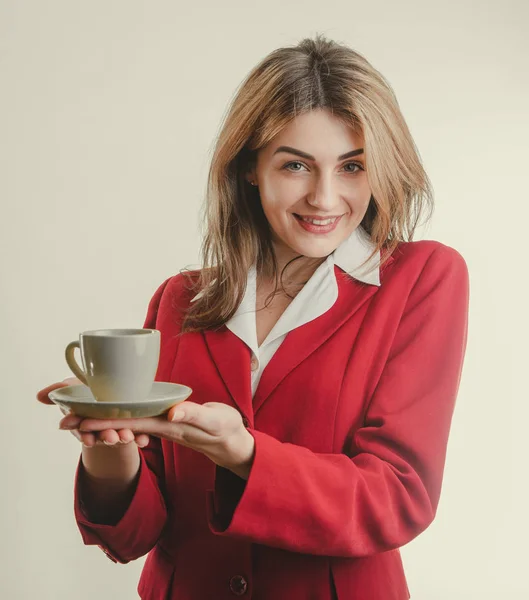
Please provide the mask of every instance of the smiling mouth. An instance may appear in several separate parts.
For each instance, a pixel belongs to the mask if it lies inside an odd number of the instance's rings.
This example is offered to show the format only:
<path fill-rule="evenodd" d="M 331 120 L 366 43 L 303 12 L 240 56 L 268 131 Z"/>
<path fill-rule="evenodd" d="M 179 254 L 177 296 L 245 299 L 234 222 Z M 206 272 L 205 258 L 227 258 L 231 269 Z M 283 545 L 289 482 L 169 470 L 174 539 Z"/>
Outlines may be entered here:
<path fill-rule="evenodd" d="M 336 230 L 343 215 L 336 217 L 321 219 L 317 219 L 306 217 L 302 217 L 296 213 L 292 213 L 300 227 L 302 229 L 311 234 L 318 235 L 318 234 L 325 235 L 329 234 Z"/>
<path fill-rule="evenodd" d="M 314 217 L 302 216 L 296 213 L 292 213 L 296 219 L 309 223 L 317 225 L 328 225 L 333 223 L 343 215 L 338 215 L 326 217 L 318 217 L 320 218 Z"/>

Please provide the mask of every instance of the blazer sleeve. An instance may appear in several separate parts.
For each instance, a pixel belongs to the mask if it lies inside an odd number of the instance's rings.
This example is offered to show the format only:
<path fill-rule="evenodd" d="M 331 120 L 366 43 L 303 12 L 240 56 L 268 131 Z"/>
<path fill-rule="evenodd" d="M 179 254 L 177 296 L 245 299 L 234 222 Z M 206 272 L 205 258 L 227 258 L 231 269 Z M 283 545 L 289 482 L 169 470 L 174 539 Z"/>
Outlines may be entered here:
<path fill-rule="evenodd" d="M 74 515 L 85 545 L 98 545 L 112 561 L 124 564 L 143 556 L 154 547 L 166 523 L 167 513 L 164 497 L 164 463 L 160 439 L 150 435 L 149 445 L 139 449 L 140 459 L 140 467 L 135 490 L 129 505 L 117 521 L 104 523 L 97 523 L 90 520 L 84 508 L 83 493 L 83 481 L 84 467 L 80 456 L 74 479 Z M 146 317 L 143 328 L 155 328 L 159 306 L 164 292 L 171 277 L 160 285 L 149 303 Z"/>
<path fill-rule="evenodd" d="M 215 533 L 301 553 L 347 557 L 363 557 L 403 546 L 428 527 L 434 518 L 439 500 L 450 426 L 461 376 L 467 339 L 469 281 L 466 263 L 456 250 L 442 244 L 428 258 L 409 296 L 379 382 L 369 402 L 362 427 L 351 431 L 347 447 L 339 454 L 315 453 L 305 447 L 279 441 L 266 433 L 248 428 L 255 440 L 255 455 L 248 479 L 244 481 L 225 469 L 217 468 L 214 489 L 208 491 L 207 501 L 209 528 Z"/>

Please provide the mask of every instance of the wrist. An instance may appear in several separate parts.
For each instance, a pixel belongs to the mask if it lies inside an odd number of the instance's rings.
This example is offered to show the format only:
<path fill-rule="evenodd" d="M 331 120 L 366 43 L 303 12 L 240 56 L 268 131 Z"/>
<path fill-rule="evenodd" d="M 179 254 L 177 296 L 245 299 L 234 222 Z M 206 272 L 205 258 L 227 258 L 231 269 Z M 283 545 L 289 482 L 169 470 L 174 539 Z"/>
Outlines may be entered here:
<path fill-rule="evenodd" d="M 139 450 L 134 442 L 118 447 L 109 447 L 98 445 L 91 447 L 82 446 L 81 458 L 85 473 L 91 478 L 95 480 L 105 480 L 109 482 L 115 481 L 121 484 L 131 482 L 136 476 L 140 466 L 140 462 Z"/>
<path fill-rule="evenodd" d="M 227 464 L 221 466 L 231 471 L 243 479 L 247 480 L 252 466 L 255 450 L 255 440 L 251 433 L 242 425 L 241 430 L 231 441 L 229 454 L 230 458 Z"/>

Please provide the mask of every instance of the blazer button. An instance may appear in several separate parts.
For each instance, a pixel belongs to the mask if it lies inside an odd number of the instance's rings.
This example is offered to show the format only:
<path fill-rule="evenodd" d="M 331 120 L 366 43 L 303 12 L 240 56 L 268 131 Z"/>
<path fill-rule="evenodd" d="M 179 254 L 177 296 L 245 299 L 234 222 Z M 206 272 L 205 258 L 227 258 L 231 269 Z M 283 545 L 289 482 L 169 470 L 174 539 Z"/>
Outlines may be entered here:
<path fill-rule="evenodd" d="M 248 428 L 250 424 L 249 421 L 246 417 L 243 417 L 242 420 L 243 424 L 245 428 Z"/>
<path fill-rule="evenodd" d="M 232 593 L 238 596 L 242 596 L 246 593 L 248 586 L 247 580 L 241 575 L 237 575 L 230 578 L 230 589 Z"/>

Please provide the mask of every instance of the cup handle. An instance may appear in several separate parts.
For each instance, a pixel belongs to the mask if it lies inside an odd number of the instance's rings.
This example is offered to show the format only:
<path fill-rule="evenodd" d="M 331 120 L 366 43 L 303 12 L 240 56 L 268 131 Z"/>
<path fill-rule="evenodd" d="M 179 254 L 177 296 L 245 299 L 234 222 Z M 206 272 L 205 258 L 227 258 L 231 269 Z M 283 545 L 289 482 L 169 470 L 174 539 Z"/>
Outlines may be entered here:
<path fill-rule="evenodd" d="M 80 349 L 79 341 L 71 341 L 67 346 L 65 350 L 65 355 L 66 361 L 71 370 L 77 378 L 87 385 L 86 374 L 79 366 L 75 359 L 74 352 L 76 348 Z"/>

